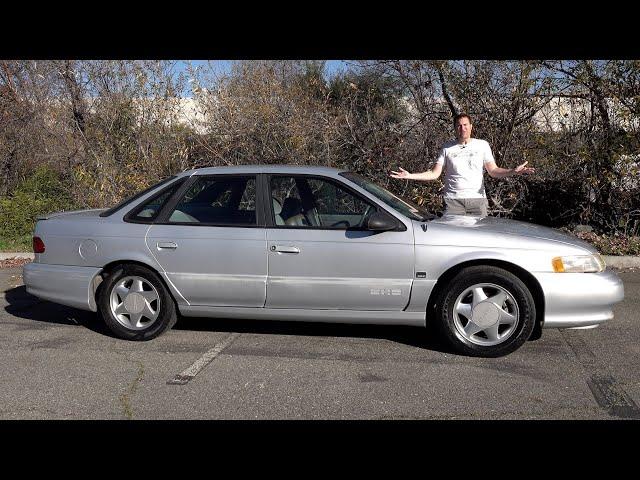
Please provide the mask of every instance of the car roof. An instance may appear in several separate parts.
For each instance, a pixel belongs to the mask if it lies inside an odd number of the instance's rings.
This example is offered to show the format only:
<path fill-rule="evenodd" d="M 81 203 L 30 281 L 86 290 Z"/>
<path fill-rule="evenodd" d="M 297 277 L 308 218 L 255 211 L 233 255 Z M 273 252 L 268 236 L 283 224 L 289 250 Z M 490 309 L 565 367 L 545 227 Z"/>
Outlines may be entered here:
<path fill-rule="evenodd" d="M 242 165 L 232 166 L 210 167 L 201 168 L 189 170 L 180 173 L 179 176 L 201 175 L 222 174 L 256 174 L 260 173 L 281 174 L 296 174 L 319 175 L 329 175 L 334 176 L 341 172 L 345 172 L 349 170 L 320 166 L 309 166 L 272 164 L 270 165 Z"/>

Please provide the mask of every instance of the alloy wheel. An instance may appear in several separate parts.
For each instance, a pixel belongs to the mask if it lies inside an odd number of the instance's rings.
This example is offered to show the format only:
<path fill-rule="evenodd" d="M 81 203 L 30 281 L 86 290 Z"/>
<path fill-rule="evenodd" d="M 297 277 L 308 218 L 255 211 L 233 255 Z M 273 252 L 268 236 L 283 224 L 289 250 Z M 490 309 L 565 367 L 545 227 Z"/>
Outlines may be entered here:
<path fill-rule="evenodd" d="M 517 303 L 511 293 L 503 287 L 490 283 L 479 283 L 466 288 L 456 299 L 453 309 L 454 324 L 458 335 L 471 343 L 482 346 L 493 346 L 503 343 L 515 332 L 519 322 L 519 311 Z"/>
<path fill-rule="evenodd" d="M 154 323 L 158 318 L 160 311 L 160 297 L 157 290 L 149 281 L 142 277 L 138 276 L 127 276 L 118 281 L 111 291 L 110 300 L 110 307 L 113 317 L 124 327 L 131 330 L 141 330 L 146 329 Z"/>

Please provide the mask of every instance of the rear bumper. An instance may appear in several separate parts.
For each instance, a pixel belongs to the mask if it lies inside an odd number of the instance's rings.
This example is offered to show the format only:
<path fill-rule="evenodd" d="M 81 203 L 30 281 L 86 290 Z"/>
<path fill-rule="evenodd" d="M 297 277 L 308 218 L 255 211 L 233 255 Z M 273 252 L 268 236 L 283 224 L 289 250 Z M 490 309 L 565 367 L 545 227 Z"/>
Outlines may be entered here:
<path fill-rule="evenodd" d="M 545 315 L 543 328 L 575 328 L 596 326 L 613 318 L 613 306 L 624 299 L 624 289 L 622 281 L 614 272 L 606 270 L 600 273 L 539 273 L 534 275 L 538 280 L 543 290 L 545 298 Z"/>
<path fill-rule="evenodd" d="M 23 278 L 27 292 L 40 298 L 61 304 L 84 310 L 97 311 L 93 288 L 93 281 L 101 270 L 101 268 L 42 264 L 36 263 L 30 263 L 23 266 Z"/>

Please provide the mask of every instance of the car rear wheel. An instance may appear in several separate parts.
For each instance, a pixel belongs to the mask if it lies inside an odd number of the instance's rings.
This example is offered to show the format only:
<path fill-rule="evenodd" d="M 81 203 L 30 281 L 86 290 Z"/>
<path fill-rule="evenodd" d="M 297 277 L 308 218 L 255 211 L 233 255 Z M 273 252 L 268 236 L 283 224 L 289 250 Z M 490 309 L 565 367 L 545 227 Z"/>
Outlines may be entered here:
<path fill-rule="evenodd" d="M 439 330 L 446 342 L 457 351 L 466 355 L 485 357 L 498 357 L 513 352 L 527 340 L 533 331 L 536 316 L 534 299 L 526 286 L 517 276 L 506 270 L 491 266 L 471 266 L 463 269 L 445 286 L 436 305 L 436 322 Z"/>
<path fill-rule="evenodd" d="M 99 301 L 99 308 L 105 323 L 114 334 L 120 338 L 131 340 L 149 340 L 158 336 L 173 326 L 177 319 L 176 308 L 173 299 L 156 273 L 147 268 L 137 265 L 124 265 L 116 268 L 105 280 L 101 286 Z"/>

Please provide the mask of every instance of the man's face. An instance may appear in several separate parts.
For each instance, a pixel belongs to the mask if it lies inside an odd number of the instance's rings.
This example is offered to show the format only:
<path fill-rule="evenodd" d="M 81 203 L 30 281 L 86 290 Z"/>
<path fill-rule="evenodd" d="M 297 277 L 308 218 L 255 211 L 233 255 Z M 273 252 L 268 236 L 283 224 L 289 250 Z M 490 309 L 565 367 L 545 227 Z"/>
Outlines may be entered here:
<path fill-rule="evenodd" d="M 458 140 L 459 141 L 468 141 L 471 137 L 472 125 L 467 117 L 462 117 L 456 121 L 455 128 Z"/>

